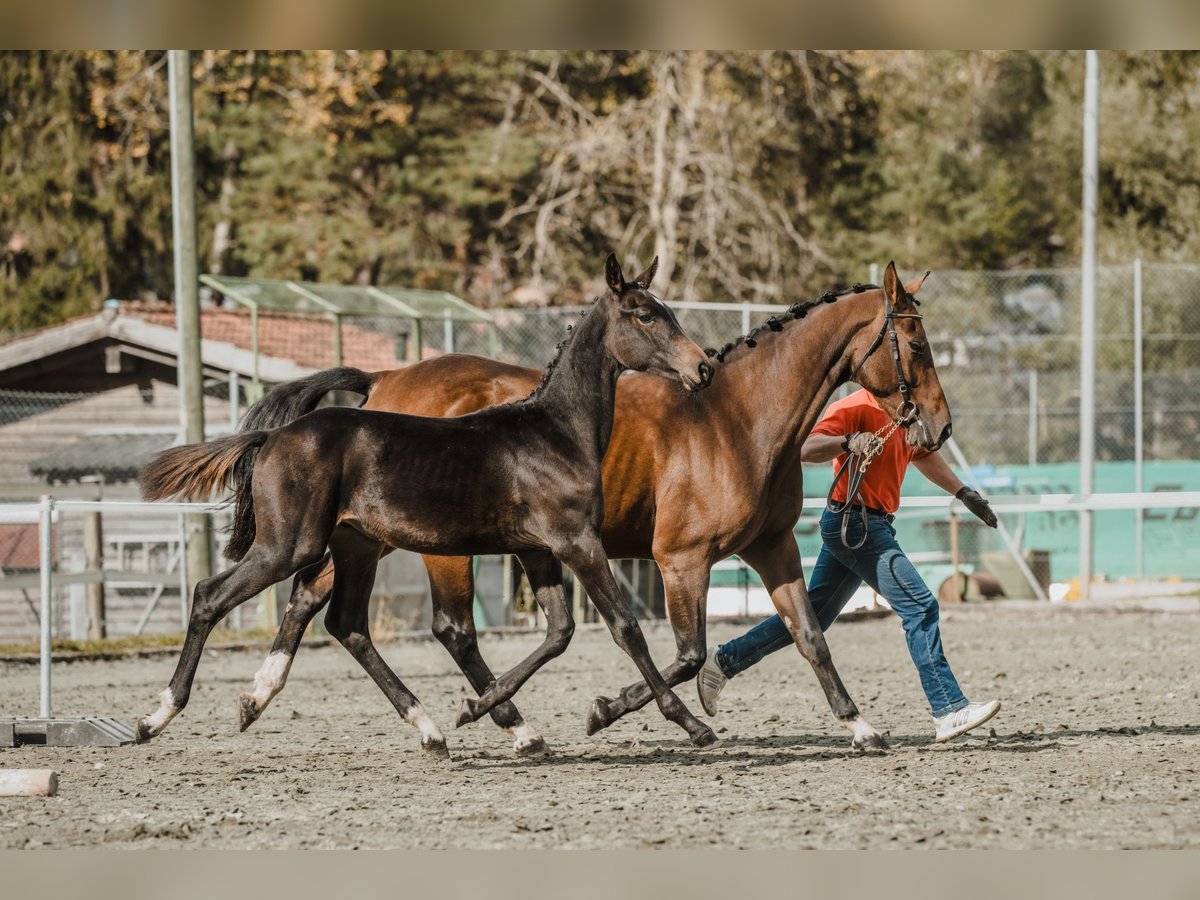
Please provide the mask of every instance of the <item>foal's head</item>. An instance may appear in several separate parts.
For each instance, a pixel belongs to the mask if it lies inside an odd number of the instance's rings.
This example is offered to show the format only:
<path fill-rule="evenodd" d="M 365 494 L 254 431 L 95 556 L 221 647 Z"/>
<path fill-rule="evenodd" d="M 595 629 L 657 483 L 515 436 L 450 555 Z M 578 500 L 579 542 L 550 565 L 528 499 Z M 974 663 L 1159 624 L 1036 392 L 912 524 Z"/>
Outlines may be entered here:
<path fill-rule="evenodd" d="M 880 309 L 875 324 L 867 328 L 851 349 L 853 365 L 858 367 L 857 382 L 872 392 L 886 411 L 906 423 L 908 444 L 936 451 L 950 436 L 952 431 L 950 410 L 935 369 L 933 358 L 915 297 L 928 273 L 905 285 L 900 282 L 894 264 L 889 262 L 884 274 L 883 290 L 890 305 L 899 359 L 895 359 L 885 307 Z M 908 399 L 907 404 L 900 386 L 907 383 Z M 871 350 L 874 340 L 880 334 L 883 339 Z"/>
<path fill-rule="evenodd" d="M 623 368 L 657 374 L 668 378 L 678 377 L 689 391 L 699 390 L 710 384 L 714 372 L 704 351 L 685 335 L 673 312 L 648 290 L 658 264 L 657 256 L 644 272 L 632 281 L 626 282 L 614 254 L 610 254 L 606 261 L 606 280 L 608 291 L 598 304 L 609 319 L 605 339 L 605 348 Z"/>

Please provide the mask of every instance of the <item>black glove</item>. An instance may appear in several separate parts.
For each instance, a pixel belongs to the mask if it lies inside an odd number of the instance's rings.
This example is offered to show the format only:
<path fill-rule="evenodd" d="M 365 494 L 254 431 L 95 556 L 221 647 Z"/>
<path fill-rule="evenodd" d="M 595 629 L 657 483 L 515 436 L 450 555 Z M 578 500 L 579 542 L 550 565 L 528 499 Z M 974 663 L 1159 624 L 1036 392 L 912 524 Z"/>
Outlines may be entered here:
<path fill-rule="evenodd" d="M 989 502 L 978 492 L 964 485 L 955 495 L 956 499 L 960 500 L 973 514 L 990 527 L 996 528 L 998 524 L 996 515 L 991 508 Z"/>

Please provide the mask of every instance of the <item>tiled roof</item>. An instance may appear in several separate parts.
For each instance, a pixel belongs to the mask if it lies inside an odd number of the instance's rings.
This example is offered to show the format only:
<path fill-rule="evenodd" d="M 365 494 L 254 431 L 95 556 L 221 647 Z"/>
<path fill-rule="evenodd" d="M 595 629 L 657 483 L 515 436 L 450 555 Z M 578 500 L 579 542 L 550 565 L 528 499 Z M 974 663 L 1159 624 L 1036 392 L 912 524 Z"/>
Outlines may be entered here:
<path fill-rule="evenodd" d="M 334 324 L 322 316 L 261 311 L 259 315 L 259 346 L 261 355 L 292 360 L 301 365 L 315 369 L 334 367 Z M 397 339 L 393 335 L 377 333 L 344 321 L 342 327 L 343 364 L 370 371 L 396 368 L 400 363 L 397 353 Z M 252 347 L 251 317 L 248 312 L 226 307 L 201 309 L 201 334 L 203 339 L 229 343 L 246 350 Z M 153 324 L 171 328 L 175 327 L 174 305 L 164 302 L 122 301 L 119 313 Z"/>

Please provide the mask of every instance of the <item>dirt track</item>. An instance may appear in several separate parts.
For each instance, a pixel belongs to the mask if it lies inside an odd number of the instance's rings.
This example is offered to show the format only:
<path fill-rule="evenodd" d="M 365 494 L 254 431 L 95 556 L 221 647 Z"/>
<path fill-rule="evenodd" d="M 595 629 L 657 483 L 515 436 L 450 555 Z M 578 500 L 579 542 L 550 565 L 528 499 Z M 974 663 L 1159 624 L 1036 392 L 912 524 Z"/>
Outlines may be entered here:
<path fill-rule="evenodd" d="M 0 749 L 0 767 L 54 767 L 60 774 L 60 795 L 51 799 L 0 799 L 0 847 L 633 847 L 852 848 L 857 847 L 1084 848 L 1200 846 L 1200 686 L 1196 669 L 1200 616 L 1156 613 L 1109 614 L 993 607 L 944 614 L 947 652 L 969 696 L 1004 700 L 994 734 L 938 746 L 895 619 L 839 624 L 829 637 L 841 674 L 869 720 L 890 733 L 893 750 L 883 757 L 848 754 L 848 736 L 834 723 L 806 665 L 791 650 L 777 654 L 730 685 L 716 723 L 724 742 L 716 751 L 698 752 L 651 707 L 591 739 L 583 736 L 583 716 L 592 697 L 632 681 L 633 669 L 603 632 L 580 632 L 565 657 L 552 664 L 519 695 L 518 704 L 552 744 L 553 756 L 532 762 L 512 757 L 509 738 L 487 721 L 449 731 L 466 684 L 442 649 L 429 641 L 385 646 L 384 653 L 447 733 L 454 759 L 447 763 L 425 758 L 417 737 L 341 648 L 305 648 L 282 695 L 249 733 L 237 734 L 235 701 L 261 661 L 255 653 L 211 654 L 204 660 L 189 708 L 154 744 L 117 750 Z M 115 714 L 130 719 L 150 710 L 174 666 L 168 659 L 66 664 L 55 668 L 56 713 Z M 0 665 L 0 710 L 10 713 L 36 709 L 37 668 Z M 533 636 L 486 639 L 484 655 L 505 667 L 530 650 Z M 648 631 L 655 658 L 664 664 L 674 651 L 671 633 L 661 625 Z M 680 696 L 699 713 L 693 683 Z M 716 625 L 712 636 L 726 641 L 736 629 Z"/>

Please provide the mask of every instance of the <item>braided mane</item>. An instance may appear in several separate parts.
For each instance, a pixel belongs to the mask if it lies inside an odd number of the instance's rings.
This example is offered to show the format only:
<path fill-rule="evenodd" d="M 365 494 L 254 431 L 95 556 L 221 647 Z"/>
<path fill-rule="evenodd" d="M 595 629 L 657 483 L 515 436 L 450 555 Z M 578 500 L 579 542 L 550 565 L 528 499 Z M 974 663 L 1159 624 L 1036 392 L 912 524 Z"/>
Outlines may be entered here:
<path fill-rule="evenodd" d="M 719 362 L 724 362 L 725 356 L 735 349 L 743 345 L 749 348 L 756 347 L 758 335 L 764 331 L 781 331 L 787 322 L 804 318 L 810 310 L 822 304 L 831 303 L 848 294 L 856 294 L 879 288 L 875 285 L 856 283 L 851 287 L 837 292 L 830 290 L 823 293 L 815 300 L 798 302 L 789 307 L 785 313 L 780 316 L 773 316 L 747 334 L 743 335 L 719 349 L 706 347 L 705 352 L 708 357 L 714 358 Z"/>

